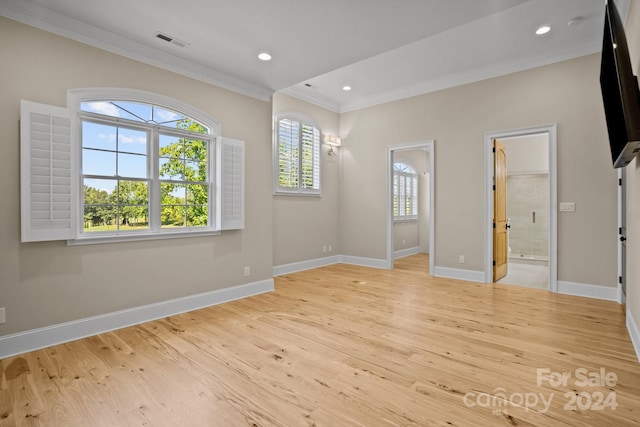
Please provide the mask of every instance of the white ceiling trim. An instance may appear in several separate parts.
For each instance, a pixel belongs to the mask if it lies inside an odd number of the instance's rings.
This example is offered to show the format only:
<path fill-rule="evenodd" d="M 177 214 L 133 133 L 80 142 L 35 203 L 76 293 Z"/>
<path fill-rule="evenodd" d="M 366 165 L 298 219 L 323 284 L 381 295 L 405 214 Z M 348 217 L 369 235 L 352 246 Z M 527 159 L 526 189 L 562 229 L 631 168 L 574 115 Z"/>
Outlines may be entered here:
<path fill-rule="evenodd" d="M 342 112 L 340 104 L 316 93 L 311 93 L 312 89 L 307 89 L 296 86 L 292 86 L 281 90 L 279 92 L 310 103 L 336 113 Z"/>
<path fill-rule="evenodd" d="M 551 56 L 547 54 L 506 61 L 482 68 L 476 68 L 458 73 L 439 79 L 434 79 L 403 87 L 392 91 L 342 104 L 334 103 L 299 86 L 294 86 L 281 91 L 280 92 L 338 113 L 344 113 L 416 96 L 421 95 L 510 74 L 600 52 L 600 46 L 594 47 L 594 43 L 586 43 L 582 46 L 565 52 L 558 52 Z"/>
<path fill-rule="evenodd" d="M 32 1 L 18 0 L 0 0 L 0 15 L 70 39 L 197 80 L 264 101 L 269 101 L 274 91 L 264 85 L 249 82 L 234 76 L 232 72 L 223 72 L 181 57 L 177 50 L 175 54 L 142 42 L 132 40 L 114 31 L 109 31 L 90 25 L 71 17 L 50 10 Z M 349 97 L 338 96 L 344 100 L 333 99 L 316 88 L 309 88 L 300 83 L 281 90 L 281 92 L 337 113 L 347 112 L 488 79 L 598 52 L 602 41 L 589 38 L 576 47 L 575 45 L 569 50 L 550 51 L 540 54 L 508 59 L 485 66 L 459 71 L 424 81 L 417 81 L 369 95 L 357 97 L 357 93 L 351 93 Z M 630 0 L 615 0 L 625 20 L 628 11 Z"/>
<path fill-rule="evenodd" d="M 599 48 L 593 48 L 593 46 L 584 46 L 579 49 L 573 49 L 569 52 L 558 53 L 552 56 L 547 55 L 507 61 L 482 68 L 477 68 L 448 76 L 444 78 L 425 81 L 366 99 L 343 104 L 340 106 L 339 113 L 347 112 L 428 93 L 502 76 L 509 74 L 539 67 L 599 52 Z"/>
<path fill-rule="evenodd" d="M 0 15 L 31 26 L 98 48 L 169 71 L 264 101 L 269 101 L 273 93 L 272 90 L 260 87 L 229 75 L 198 64 L 175 55 L 170 54 L 110 32 L 91 26 L 72 18 L 68 17 L 31 3 L 12 0 L 5 0 L 0 5 Z M 124 44 L 128 48 L 121 48 Z M 180 64 L 175 66 L 170 64 Z"/>

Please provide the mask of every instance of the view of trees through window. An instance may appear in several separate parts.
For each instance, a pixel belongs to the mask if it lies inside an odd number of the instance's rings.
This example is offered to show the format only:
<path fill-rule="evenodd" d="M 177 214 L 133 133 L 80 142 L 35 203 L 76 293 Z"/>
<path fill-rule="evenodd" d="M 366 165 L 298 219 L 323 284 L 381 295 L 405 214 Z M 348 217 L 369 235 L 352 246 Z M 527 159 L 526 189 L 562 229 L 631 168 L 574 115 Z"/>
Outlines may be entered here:
<path fill-rule="evenodd" d="M 209 133 L 207 128 L 192 119 L 150 105 L 120 102 L 92 102 L 81 105 L 83 111 L 126 119 L 112 122 L 108 119 L 102 120 L 93 115 L 84 117 L 82 125 L 83 213 L 84 232 L 103 232 L 150 229 L 154 215 L 160 228 L 190 227 L 209 226 L 209 203 L 210 199 L 209 160 L 210 139 L 203 136 Z M 157 144 L 157 153 L 152 157 L 151 144 Z M 156 197 L 150 196 L 155 191 Z"/>

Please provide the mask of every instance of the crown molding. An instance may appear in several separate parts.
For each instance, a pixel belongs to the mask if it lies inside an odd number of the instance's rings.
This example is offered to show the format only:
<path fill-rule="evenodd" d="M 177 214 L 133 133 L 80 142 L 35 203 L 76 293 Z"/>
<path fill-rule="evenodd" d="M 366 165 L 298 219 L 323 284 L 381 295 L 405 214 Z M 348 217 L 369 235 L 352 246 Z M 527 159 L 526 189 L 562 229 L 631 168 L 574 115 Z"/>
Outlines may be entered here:
<path fill-rule="evenodd" d="M 337 113 L 345 113 L 387 103 L 481 81 L 510 74 L 540 67 L 600 52 L 601 48 L 599 39 L 585 42 L 577 48 L 532 56 L 499 62 L 485 67 L 475 68 L 443 77 L 420 82 L 368 97 L 362 97 L 352 102 L 340 104 L 317 95 L 299 86 L 293 86 L 279 91 L 294 97 Z"/>
<path fill-rule="evenodd" d="M 95 47 L 188 77 L 264 101 L 269 101 L 275 91 L 255 85 L 230 75 L 144 44 L 98 28 L 61 14 L 49 10 L 39 5 L 18 0 L 0 0 L 0 15 L 28 25 Z M 595 53 L 600 51 L 600 40 L 590 40 L 577 49 L 567 51 L 516 59 L 469 70 L 439 78 L 416 83 L 368 97 L 364 97 L 343 104 L 323 96 L 299 85 L 295 85 L 281 90 L 280 92 L 337 113 L 344 113 L 471 83 Z M 629 8 L 630 0 L 616 0 L 625 19 Z"/>
<path fill-rule="evenodd" d="M 273 93 L 273 90 L 252 84 L 227 74 L 180 57 L 87 24 L 75 19 L 49 10 L 39 5 L 28 2 L 22 2 L 18 0 L 1 0 L 0 5 L 0 15 L 27 25 L 113 53 L 197 80 L 264 101 L 269 101 Z"/>
<path fill-rule="evenodd" d="M 296 85 L 280 90 L 279 92 L 310 103 L 333 112 L 340 113 L 340 104 L 316 93 L 312 93 L 310 90 L 302 88 Z"/>
<path fill-rule="evenodd" d="M 592 43 L 585 43 L 580 48 L 569 51 L 560 52 L 550 55 L 548 53 L 538 56 L 507 61 L 480 68 L 476 68 L 447 76 L 443 78 L 425 81 L 367 98 L 362 98 L 356 101 L 340 105 L 339 112 L 343 113 L 353 111 L 429 93 L 477 82 L 518 72 L 536 68 L 600 52 L 599 40 L 596 44 Z"/>

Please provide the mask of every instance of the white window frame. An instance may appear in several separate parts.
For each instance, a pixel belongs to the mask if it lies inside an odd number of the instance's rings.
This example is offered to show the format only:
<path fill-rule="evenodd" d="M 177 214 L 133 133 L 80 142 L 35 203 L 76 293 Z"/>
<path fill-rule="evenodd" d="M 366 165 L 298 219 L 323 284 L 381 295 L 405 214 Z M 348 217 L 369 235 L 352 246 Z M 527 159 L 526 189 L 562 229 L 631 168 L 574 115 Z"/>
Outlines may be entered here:
<path fill-rule="evenodd" d="M 311 196 L 322 196 L 322 176 L 321 145 L 322 133 L 320 127 L 312 120 L 308 117 L 301 114 L 288 112 L 279 114 L 274 117 L 273 130 L 273 191 L 274 195 Z M 282 187 L 279 183 L 279 176 L 280 158 L 279 141 L 280 121 L 289 119 L 298 122 L 302 125 L 311 126 L 318 132 L 318 138 L 313 147 L 314 153 L 314 160 L 315 166 L 313 171 L 314 177 L 314 181 L 317 181 L 317 188 L 303 188 L 299 185 L 302 180 L 302 156 L 300 155 L 298 161 L 298 187 Z M 301 154 L 302 151 L 302 132 L 298 142 L 298 149 Z"/>
<path fill-rule="evenodd" d="M 244 229 L 244 141 L 221 137 L 220 124 L 208 115 L 178 100 L 147 92 L 116 88 L 87 88 L 68 91 L 67 108 L 63 108 L 23 101 L 21 109 L 22 218 L 22 241 L 68 240 L 68 245 L 161 239 L 220 234 L 221 230 Z M 209 156 L 209 175 L 207 180 L 210 189 L 209 206 L 210 219 L 207 227 L 200 227 L 152 230 L 145 230 L 141 232 L 125 231 L 118 233 L 83 233 L 82 190 L 82 171 L 81 167 L 82 151 L 81 129 L 83 118 L 96 115 L 80 111 L 81 102 L 100 101 L 106 100 L 144 103 L 172 110 L 211 129 L 209 134 L 192 134 L 195 138 L 210 139 Z M 51 214 L 44 212 L 52 220 L 40 221 L 42 204 L 32 189 L 42 169 L 37 167 L 42 160 L 32 158 L 32 147 L 45 137 L 54 144 L 52 149 L 63 147 L 56 139 L 61 136 L 41 134 L 41 125 L 31 125 L 32 113 L 38 113 L 42 117 L 50 116 L 53 120 L 68 119 L 70 124 L 66 132 L 68 168 L 62 172 L 69 182 L 63 189 L 70 187 L 64 194 L 70 194 L 69 208 L 63 204 L 51 202 Z M 57 219 L 60 215 L 68 219 L 64 228 Z M 60 154 L 52 153 L 57 156 L 50 165 L 57 168 L 55 162 L 60 162 Z M 147 163 L 154 163 L 155 153 L 148 153 L 153 159 Z M 58 190 L 51 189 L 51 201 Z M 171 127 L 158 131 L 171 133 Z M 51 169 L 52 177 L 61 171 Z M 122 125 L 128 127 L 136 122 L 127 122 Z M 157 144 L 151 144 L 151 150 L 157 150 Z M 150 205 L 155 202 L 159 205 L 159 200 L 150 201 Z M 158 168 L 156 164 L 148 168 Z"/>
<path fill-rule="evenodd" d="M 398 161 L 393 163 L 393 197 L 398 199 L 398 214 L 393 216 L 394 222 L 411 221 L 416 221 L 418 218 L 418 176 L 413 167 L 402 161 Z M 407 186 L 411 187 L 411 199 L 407 203 Z M 412 214 L 406 215 L 407 204 L 409 204 Z M 402 165 L 405 170 L 399 170 L 396 165 Z M 404 180 L 404 184 L 400 186 L 400 180 Z M 411 172 L 407 171 L 409 168 Z"/>

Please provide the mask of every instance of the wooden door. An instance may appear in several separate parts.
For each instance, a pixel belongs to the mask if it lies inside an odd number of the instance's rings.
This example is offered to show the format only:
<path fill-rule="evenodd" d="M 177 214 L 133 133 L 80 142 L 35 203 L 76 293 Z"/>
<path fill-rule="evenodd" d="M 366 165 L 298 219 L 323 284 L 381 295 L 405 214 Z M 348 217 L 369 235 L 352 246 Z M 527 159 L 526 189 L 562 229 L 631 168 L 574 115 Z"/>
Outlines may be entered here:
<path fill-rule="evenodd" d="M 507 178 L 506 161 L 506 156 L 504 146 L 495 139 L 494 144 L 494 212 L 493 227 L 494 231 L 493 244 L 493 278 L 494 282 L 499 280 L 507 274 L 508 252 L 507 226 L 506 201 L 506 182 Z"/>

